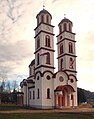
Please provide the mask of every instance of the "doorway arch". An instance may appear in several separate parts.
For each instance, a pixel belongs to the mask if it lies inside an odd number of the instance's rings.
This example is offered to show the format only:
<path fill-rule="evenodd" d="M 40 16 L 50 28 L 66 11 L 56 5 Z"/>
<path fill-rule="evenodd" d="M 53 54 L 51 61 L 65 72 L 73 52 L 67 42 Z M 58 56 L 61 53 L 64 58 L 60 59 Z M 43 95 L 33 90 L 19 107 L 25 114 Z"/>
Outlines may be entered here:
<path fill-rule="evenodd" d="M 70 85 L 66 85 L 62 86 L 63 85 L 56 87 L 55 92 L 55 106 L 56 108 L 69 107 L 74 107 L 74 97 L 73 92 L 75 92 L 74 88 Z"/>

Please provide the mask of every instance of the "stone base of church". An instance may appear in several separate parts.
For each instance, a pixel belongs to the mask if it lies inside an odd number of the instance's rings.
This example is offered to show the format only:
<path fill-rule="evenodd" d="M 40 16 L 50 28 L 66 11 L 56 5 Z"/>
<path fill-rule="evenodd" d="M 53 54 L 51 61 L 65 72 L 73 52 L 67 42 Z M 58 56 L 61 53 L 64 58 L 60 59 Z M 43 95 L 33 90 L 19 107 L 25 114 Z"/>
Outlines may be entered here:
<path fill-rule="evenodd" d="M 53 106 L 41 106 L 37 105 L 33 105 L 29 107 L 32 107 L 30 108 L 42 109 L 55 109 L 55 107 Z"/>

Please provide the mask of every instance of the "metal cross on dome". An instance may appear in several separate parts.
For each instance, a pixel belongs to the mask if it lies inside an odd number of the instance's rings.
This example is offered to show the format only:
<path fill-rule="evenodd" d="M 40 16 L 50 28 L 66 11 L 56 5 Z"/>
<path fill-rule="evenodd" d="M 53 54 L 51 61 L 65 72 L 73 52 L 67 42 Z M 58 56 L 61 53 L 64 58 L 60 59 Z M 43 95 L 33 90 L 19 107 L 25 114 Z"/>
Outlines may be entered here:
<path fill-rule="evenodd" d="M 45 9 L 45 5 L 43 5 L 43 9 Z"/>
<path fill-rule="evenodd" d="M 64 14 L 64 20 L 66 18 L 66 14 Z"/>

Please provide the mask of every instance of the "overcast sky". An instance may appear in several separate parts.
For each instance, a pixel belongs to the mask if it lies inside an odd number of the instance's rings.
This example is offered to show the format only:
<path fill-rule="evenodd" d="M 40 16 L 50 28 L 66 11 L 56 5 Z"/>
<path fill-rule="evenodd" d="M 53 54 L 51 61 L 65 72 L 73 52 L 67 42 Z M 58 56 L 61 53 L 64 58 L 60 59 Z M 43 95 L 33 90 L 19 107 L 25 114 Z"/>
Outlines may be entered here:
<path fill-rule="evenodd" d="M 28 66 L 33 58 L 34 60 L 34 55 L 33 53 L 35 49 L 34 48 L 35 41 L 34 36 L 35 34 L 34 29 L 36 26 L 36 16 L 39 12 L 39 11 L 43 9 L 43 5 L 45 5 L 45 9 L 49 11 L 51 13 L 52 17 L 52 25 L 54 25 L 55 26 L 54 31 L 55 35 L 58 35 L 58 23 L 64 18 L 64 14 L 66 14 L 66 17 L 70 19 L 73 23 L 73 32 L 76 33 L 76 52 L 78 57 L 77 58 L 77 71 L 78 87 L 80 87 L 94 92 L 94 45 L 93 47 L 94 41 L 94 0 L 0 0 L 0 72 L 4 71 L 7 72 L 8 78 L 9 79 L 14 80 L 15 78 L 20 81 L 28 76 Z M 57 40 L 55 36 L 55 45 Z M 55 49 L 56 51 L 56 46 Z"/>

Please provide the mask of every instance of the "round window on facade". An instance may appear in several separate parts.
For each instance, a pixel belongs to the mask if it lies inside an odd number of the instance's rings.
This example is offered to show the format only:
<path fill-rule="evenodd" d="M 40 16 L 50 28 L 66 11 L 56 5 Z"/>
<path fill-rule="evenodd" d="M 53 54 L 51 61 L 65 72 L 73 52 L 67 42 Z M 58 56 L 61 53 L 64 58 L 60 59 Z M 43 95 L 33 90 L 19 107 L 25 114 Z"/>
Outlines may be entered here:
<path fill-rule="evenodd" d="M 73 83 L 75 81 L 72 79 L 70 79 L 70 82 Z"/>
<path fill-rule="evenodd" d="M 59 78 L 60 83 L 61 82 L 65 81 L 64 80 L 64 79 L 61 75 Z"/>
<path fill-rule="evenodd" d="M 47 76 L 47 80 L 50 80 L 50 76 L 48 74 Z"/>

